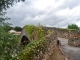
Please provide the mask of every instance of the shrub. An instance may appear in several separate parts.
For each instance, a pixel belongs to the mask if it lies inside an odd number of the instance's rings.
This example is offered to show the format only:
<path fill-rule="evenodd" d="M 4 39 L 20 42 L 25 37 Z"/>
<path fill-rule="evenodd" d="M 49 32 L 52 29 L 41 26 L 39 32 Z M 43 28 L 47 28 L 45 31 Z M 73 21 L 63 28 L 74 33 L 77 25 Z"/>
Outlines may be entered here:
<path fill-rule="evenodd" d="M 10 34 L 6 32 L 1 28 L 0 31 L 0 60 L 8 60 L 16 56 L 19 52 L 20 51 L 19 44 L 18 39 L 19 41 L 19 36 L 15 36 L 12 34 Z"/>

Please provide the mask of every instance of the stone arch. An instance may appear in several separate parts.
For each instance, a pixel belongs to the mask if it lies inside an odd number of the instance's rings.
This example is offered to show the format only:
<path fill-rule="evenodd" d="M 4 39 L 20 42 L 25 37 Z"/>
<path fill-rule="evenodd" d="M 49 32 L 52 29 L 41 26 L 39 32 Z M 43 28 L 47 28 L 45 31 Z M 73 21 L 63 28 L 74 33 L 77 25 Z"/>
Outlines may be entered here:
<path fill-rule="evenodd" d="M 21 39 L 21 45 L 24 46 L 28 45 L 30 42 L 31 41 L 27 38 L 29 37 L 26 37 L 24 34 Z"/>
<path fill-rule="evenodd" d="M 21 33 L 20 41 L 19 41 L 22 47 L 24 47 L 30 43 L 31 41 L 31 40 L 28 35 L 28 34 L 24 28 L 23 29 Z"/>

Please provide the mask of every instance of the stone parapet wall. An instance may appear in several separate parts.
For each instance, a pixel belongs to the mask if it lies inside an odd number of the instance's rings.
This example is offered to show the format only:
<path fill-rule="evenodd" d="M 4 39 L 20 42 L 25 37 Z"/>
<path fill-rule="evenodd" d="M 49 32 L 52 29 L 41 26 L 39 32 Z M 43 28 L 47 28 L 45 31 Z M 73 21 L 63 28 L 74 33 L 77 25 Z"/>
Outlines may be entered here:
<path fill-rule="evenodd" d="M 46 38 L 47 40 L 47 44 L 45 46 L 46 50 L 45 51 L 41 50 L 40 51 L 39 56 L 34 56 L 37 57 L 32 60 L 49 60 L 51 55 L 52 55 L 54 48 L 55 45 L 56 47 L 57 43 L 57 38 L 55 36 L 51 35 L 51 36 Z"/>
<path fill-rule="evenodd" d="M 57 37 L 66 38 L 68 39 L 74 37 L 75 34 L 77 34 L 79 38 L 80 36 L 80 32 L 79 32 L 75 30 L 64 29 L 52 27 L 43 27 L 43 29 L 53 31 L 57 33 Z"/>
<path fill-rule="evenodd" d="M 72 46 L 80 47 L 80 32 L 76 30 L 71 30 L 58 28 L 45 27 L 43 29 L 52 31 L 56 32 L 57 36 L 58 37 L 65 38 L 69 39 L 68 44 Z"/>

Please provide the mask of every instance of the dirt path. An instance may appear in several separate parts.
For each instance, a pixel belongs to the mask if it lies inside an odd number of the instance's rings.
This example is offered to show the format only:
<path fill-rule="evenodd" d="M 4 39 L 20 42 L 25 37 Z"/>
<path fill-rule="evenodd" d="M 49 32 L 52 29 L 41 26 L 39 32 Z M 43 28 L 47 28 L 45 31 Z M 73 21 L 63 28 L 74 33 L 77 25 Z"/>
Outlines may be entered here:
<path fill-rule="evenodd" d="M 53 52 L 53 54 L 51 55 L 49 60 L 65 60 L 65 57 L 60 50 L 58 46 L 55 46 Z"/>
<path fill-rule="evenodd" d="M 73 47 L 68 45 L 68 39 L 60 38 L 57 39 L 60 41 L 61 41 L 61 48 L 63 52 L 71 58 L 70 60 L 80 60 L 80 48 L 76 47 Z"/>

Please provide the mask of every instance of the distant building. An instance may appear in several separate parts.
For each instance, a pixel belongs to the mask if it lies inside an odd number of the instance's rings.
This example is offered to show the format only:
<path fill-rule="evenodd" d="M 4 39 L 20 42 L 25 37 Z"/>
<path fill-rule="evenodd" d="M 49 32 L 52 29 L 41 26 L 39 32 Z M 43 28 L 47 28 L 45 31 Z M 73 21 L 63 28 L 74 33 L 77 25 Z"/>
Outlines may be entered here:
<path fill-rule="evenodd" d="M 21 33 L 22 32 L 18 32 L 14 30 L 10 30 L 9 33 L 11 33 L 15 35 L 20 35 Z"/>
<path fill-rule="evenodd" d="M 10 30 L 9 33 L 15 33 L 17 31 L 13 30 Z"/>

